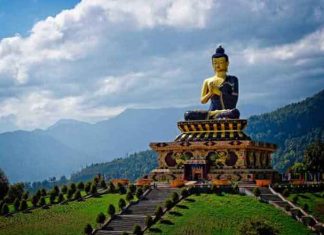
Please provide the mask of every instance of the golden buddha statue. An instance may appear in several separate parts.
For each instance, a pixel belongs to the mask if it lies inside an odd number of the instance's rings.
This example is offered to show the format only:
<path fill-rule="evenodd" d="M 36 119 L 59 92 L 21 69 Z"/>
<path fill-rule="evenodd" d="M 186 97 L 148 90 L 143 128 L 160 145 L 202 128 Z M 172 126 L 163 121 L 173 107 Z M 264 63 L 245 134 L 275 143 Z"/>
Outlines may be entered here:
<path fill-rule="evenodd" d="M 201 103 L 205 104 L 210 100 L 210 106 L 208 111 L 189 111 L 185 113 L 185 120 L 190 120 L 221 119 L 221 118 L 238 119 L 240 114 L 236 106 L 238 99 L 238 80 L 236 76 L 227 75 L 229 61 L 224 49 L 220 46 L 216 49 L 216 53 L 212 57 L 212 65 L 215 73 L 212 77 L 205 79 L 202 86 L 201 97 Z"/>

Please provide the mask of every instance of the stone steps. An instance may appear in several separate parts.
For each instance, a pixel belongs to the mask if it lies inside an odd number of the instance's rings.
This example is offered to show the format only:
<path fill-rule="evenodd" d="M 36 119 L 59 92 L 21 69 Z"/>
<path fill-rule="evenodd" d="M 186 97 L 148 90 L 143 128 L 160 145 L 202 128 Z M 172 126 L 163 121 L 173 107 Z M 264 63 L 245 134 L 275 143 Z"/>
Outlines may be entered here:
<path fill-rule="evenodd" d="M 129 206 L 127 210 L 123 211 L 122 215 L 117 215 L 107 224 L 103 228 L 99 230 L 94 234 L 98 235 L 121 234 L 124 232 L 132 233 L 134 225 L 140 225 L 142 229 L 145 227 L 145 219 L 147 215 L 153 216 L 156 209 L 159 205 L 163 206 L 165 200 L 175 191 L 179 193 L 179 189 L 165 188 L 155 188 L 150 191 L 143 199 Z"/>

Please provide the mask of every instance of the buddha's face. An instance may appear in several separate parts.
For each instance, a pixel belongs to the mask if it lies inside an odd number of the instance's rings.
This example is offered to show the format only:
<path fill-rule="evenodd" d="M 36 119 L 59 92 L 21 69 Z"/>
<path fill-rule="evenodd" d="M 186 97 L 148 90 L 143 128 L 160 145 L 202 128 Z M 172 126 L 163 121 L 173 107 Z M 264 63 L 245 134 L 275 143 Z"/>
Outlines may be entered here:
<path fill-rule="evenodd" d="M 223 72 L 227 72 L 229 63 L 226 59 L 225 57 L 221 57 L 217 58 L 213 58 L 212 61 L 212 65 L 215 73 Z"/>

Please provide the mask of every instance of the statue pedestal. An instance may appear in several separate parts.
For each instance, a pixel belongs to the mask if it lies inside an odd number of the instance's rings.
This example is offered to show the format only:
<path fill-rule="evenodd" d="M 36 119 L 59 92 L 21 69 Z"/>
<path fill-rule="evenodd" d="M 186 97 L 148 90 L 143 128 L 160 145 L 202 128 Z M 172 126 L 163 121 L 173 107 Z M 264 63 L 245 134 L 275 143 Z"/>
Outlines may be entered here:
<path fill-rule="evenodd" d="M 167 142 L 151 143 L 150 147 L 158 153 L 158 168 L 153 170 L 149 176 L 152 180 L 159 181 L 163 181 L 176 179 L 193 180 L 198 180 L 203 179 L 207 180 L 224 179 L 236 181 L 253 181 L 256 179 L 273 179 L 277 173 L 271 166 L 271 154 L 277 149 L 274 144 L 252 141 L 243 131 L 247 124 L 247 120 L 237 119 L 228 119 L 224 120 L 182 121 L 177 123 L 181 133 L 173 142 Z"/>

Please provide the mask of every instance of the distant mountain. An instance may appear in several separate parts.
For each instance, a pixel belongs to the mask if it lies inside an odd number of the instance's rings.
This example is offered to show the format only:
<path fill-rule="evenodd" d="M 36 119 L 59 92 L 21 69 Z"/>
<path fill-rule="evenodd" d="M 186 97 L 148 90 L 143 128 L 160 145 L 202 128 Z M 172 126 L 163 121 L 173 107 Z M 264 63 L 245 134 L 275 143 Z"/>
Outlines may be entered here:
<path fill-rule="evenodd" d="M 114 118 L 93 124 L 72 120 L 61 120 L 46 130 L 24 131 L 18 131 L 0 134 L 0 166 L 6 173 L 11 182 L 24 181 L 35 181 L 54 176 L 69 175 L 92 163 L 109 162 L 118 157 L 123 157 L 131 153 L 147 150 L 150 142 L 161 141 L 171 141 L 180 133 L 177 129 L 176 122 L 183 119 L 184 112 L 191 109 L 203 109 L 199 105 L 198 107 L 154 109 L 129 109 Z M 253 138 L 277 143 L 280 149 L 274 159 L 274 165 L 280 169 L 284 169 L 296 159 L 300 159 L 304 144 L 323 135 L 323 113 L 321 109 L 323 102 L 323 91 L 315 96 L 304 101 L 290 105 L 273 112 L 251 117 L 247 129 Z M 256 111 L 258 106 L 242 106 L 240 108 L 243 118 Z M 285 164 L 280 163 L 285 160 Z"/>
<path fill-rule="evenodd" d="M 253 139 L 266 141 L 277 144 L 279 148 L 273 157 L 273 167 L 282 172 L 284 171 L 295 162 L 303 160 L 303 153 L 307 145 L 316 140 L 324 140 L 324 89 L 322 91 L 310 98 L 308 98 L 300 102 L 291 104 L 272 112 L 250 117 L 248 124 L 247 131 Z"/>

